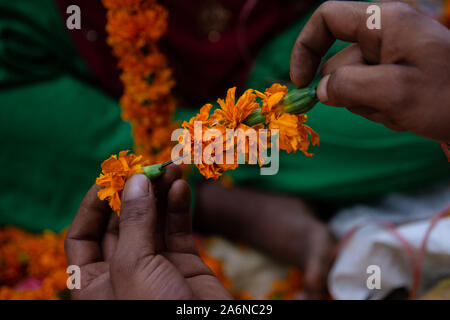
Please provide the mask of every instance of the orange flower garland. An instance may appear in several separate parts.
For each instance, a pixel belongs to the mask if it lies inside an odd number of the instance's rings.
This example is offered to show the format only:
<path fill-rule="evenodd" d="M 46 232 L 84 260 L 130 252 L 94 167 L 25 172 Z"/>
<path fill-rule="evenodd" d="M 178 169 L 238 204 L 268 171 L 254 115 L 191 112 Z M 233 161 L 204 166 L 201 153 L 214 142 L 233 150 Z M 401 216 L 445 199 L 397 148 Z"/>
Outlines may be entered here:
<path fill-rule="evenodd" d="M 175 101 L 170 92 L 175 83 L 166 58 L 158 49 L 157 42 L 164 34 L 167 28 L 168 13 L 166 9 L 158 4 L 155 0 L 103 0 L 103 4 L 107 10 L 107 24 L 106 29 L 109 35 L 107 41 L 118 60 L 118 66 L 122 71 L 121 80 L 124 86 L 124 93 L 120 101 L 122 108 L 122 118 L 131 122 L 135 147 L 135 152 L 154 163 L 169 159 L 172 145 L 170 134 L 177 127 L 173 120 Z"/>
<path fill-rule="evenodd" d="M 118 65 L 122 72 L 121 79 L 124 86 L 124 93 L 120 101 L 123 119 L 131 122 L 135 146 L 135 152 L 151 163 L 156 163 L 169 160 L 173 144 L 170 138 L 172 131 L 178 127 L 173 122 L 175 101 L 170 92 L 175 83 L 166 58 L 158 49 L 157 42 L 167 30 L 168 11 L 153 0 L 102 0 L 107 10 L 107 20 L 108 44 L 112 47 L 113 53 L 119 60 Z M 191 133 L 191 140 L 184 139 L 184 143 L 194 144 L 194 121 L 203 121 L 203 129 L 215 128 L 225 135 L 226 129 L 263 129 L 266 125 L 269 130 L 278 129 L 280 136 L 280 148 L 289 152 L 303 151 L 307 156 L 312 156 L 307 151 L 310 144 L 309 133 L 313 145 L 319 144 L 319 138 L 312 129 L 302 124 L 306 121 L 306 115 L 284 114 L 283 100 L 288 92 L 286 87 L 275 83 L 263 93 L 249 89 L 236 101 L 234 88 L 229 89 L 225 100 L 218 99 L 220 107 L 209 118 L 209 112 L 212 106 L 208 104 L 204 106 L 199 114 L 188 122 L 183 122 L 183 127 Z M 100 199 L 107 199 L 113 210 L 119 214 L 120 210 L 120 193 L 128 176 L 121 166 L 111 166 L 112 160 L 120 160 L 120 154 L 118 159 L 108 159 L 102 166 L 103 173 L 97 180 L 97 184 L 104 187 L 99 193 Z M 233 164 L 197 163 L 200 172 L 207 178 L 218 179 L 225 171 L 237 168 L 237 160 Z M 256 123 L 249 125 L 244 121 L 258 108 L 265 117 L 267 123 Z M 224 153 L 230 148 L 230 141 L 224 143 Z M 256 100 L 257 96 L 262 99 L 262 109 Z M 247 145 L 245 155 L 247 162 L 249 157 Z M 235 141 L 240 147 L 246 141 Z M 263 165 L 263 159 L 258 159 L 259 164 Z M 212 141 L 203 144 L 206 148 Z"/>
<path fill-rule="evenodd" d="M 307 121 L 307 116 L 303 114 L 296 115 L 296 114 L 285 113 L 285 106 L 283 106 L 283 100 L 288 92 L 287 87 L 286 87 L 276 83 L 266 90 L 264 94 L 257 91 L 257 95 L 263 99 L 262 114 L 266 115 L 266 123 L 270 129 L 278 129 L 279 131 L 280 149 L 288 152 L 289 153 L 300 150 L 307 156 L 311 158 L 312 154 L 307 152 L 311 142 L 314 146 L 320 144 L 320 139 L 317 133 L 308 126 L 303 123 Z"/>
<path fill-rule="evenodd" d="M 321 142 L 318 135 L 309 126 L 303 125 L 307 118 L 306 114 L 297 114 L 285 113 L 288 106 L 283 104 L 288 90 L 285 86 L 275 83 L 263 93 L 249 89 L 236 101 L 235 96 L 236 87 L 229 89 L 225 100 L 218 99 L 219 108 L 215 110 L 211 116 L 209 115 L 212 105 L 207 104 L 202 107 L 199 114 L 193 117 L 187 122 L 186 121 L 181 125 L 190 133 L 182 138 L 182 143 L 191 145 L 190 150 L 195 150 L 194 146 L 196 142 L 194 131 L 194 121 L 202 121 L 202 131 L 213 129 L 218 129 L 225 138 L 227 129 L 241 129 L 245 131 L 251 128 L 257 131 L 266 127 L 271 130 L 275 129 L 279 130 L 279 147 L 289 153 L 300 150 L 307 156 L 311 158 L 312 154 L 307 152 L 310 144 L 317 145 Z M 225 171 L 237 168 L 237 160 L 232 164 L 220 164 L 216 163 L 208 164 L 203 162 L 196 164 L 201 174 L 208 178 L 218 179 Z M 258 110 L 265 118 L 265 123 L 258 122 L 250 124 L 248 118 L 253 112 Z M 225 152 L 230 148 L 230 143 L 224 138 L 223 159 L 225 159 Z M 239 151 L 244 141 L 239 141 L 236 136 L 232 147 L 236 146 Z M 214 142 L 202 140 L 202 150 Z M 245 160 L 249 161 L 249 147 L 247 143 L 245 150 Z M 262 108 L 256 100 L 257 96 L 262 99 Z M 258 159 L 260 166 L 264 163 L 263 159 Z M 187 141 L 186 137 L 190 137 L 190 141 Z M 271 144 L 267 143 L 268 149 Z"/>
<path fill-rule="evenodd" d="M 444 0 L 443 9 L 442 19 L 442 23 L 448 27 L 449 29 L 450 27 L 450 0 Z"/>
<path fill-rule="evenodd" d="M 295 114 L 298 111 L 306 110 L 316 103 L 308 91 L 296 89 L 291 91 L 292 95 L 300 94 L 300 98 L 287 97 L 288 91 L 286 87 L 279 84 L 274 84 L 263 93 L 248 88 L 236 102 L 235 87 L 228 90 L 226 99 L 218 99 L 219 107 L 210 115 L 212 104 L 206 104 L 201 108 L 199 113 L 188 121 L 183 122 L 182 126 L 186 131 L 180 138 L 180 143 L 189 146 L 191 161 L 196 164 L 201 174 L 207 178 L 218 179 L 226 170 L 233 170 L 238 167 L 238 152 L 242 152 L 246 162 L 250 162 L 250 138 L 248 143 L 236 134 L 232 136 L 233 141 L 227 138 L 226 130 L 231 129 L 236 130 L 241 129 L 244 133 L 250 129 L 257 131 L 268 127 L 268 137 L 276 128 L 279 136 L 279 148 L 288 152 L 302 151 L 308 157 L 313 156 L 308 151 L 310 144 L 316 145 L 320 143 L 319 136 L 308 126 L 303 123 L 308 119 L 304 113 Z M 104 188 L 98 192 L 99 199 L 108 200 L 110 206 L 118 215 L 120 212 L 120 194 L 124 187 L 126 181 L 133 173 L 144 172 L 142 168 L 152 162 L 140 156 L 127 155 L 128 151 L 121 151 L 118 158 L 114 155 L 102 163 L 102 174 L 97 178 L 96 183 Z M 203 159 L 203 151 L 216 140 L 210 139 L 205 139 L 203 135 L 208 129 L 215 129 L 219 131 L 223 140 L 222 153 L 222 160 L 226 159 L 226 154 L 229 149 L 234 153 L 234 161 L 231 163 L 211 161 L 215 159 Z M 202 136 L 197 138 L 195 131 L 195 122 L 201 122 Z M 264 159 L 259 159 L 259 155 L 255 155 L 261 167 L 264 163 Z M 196 143 L 201 143 L 202 148 L 195 148 Z M 262 106 L 256 101 L 257 97 L 261 99 Z M 270 143 L 266 142 L 266 148 L 271 148 Z M 162 132 L 162 138 L 170 139 Z M 263 144 L 253 140 L 261 148 Z M 159 135 L 158 131 L 154 131 L 154 136 Z M 211 154 L 211 157 L 219 155 Z M 196 162 L 196 158 L 202 160 Z"/>

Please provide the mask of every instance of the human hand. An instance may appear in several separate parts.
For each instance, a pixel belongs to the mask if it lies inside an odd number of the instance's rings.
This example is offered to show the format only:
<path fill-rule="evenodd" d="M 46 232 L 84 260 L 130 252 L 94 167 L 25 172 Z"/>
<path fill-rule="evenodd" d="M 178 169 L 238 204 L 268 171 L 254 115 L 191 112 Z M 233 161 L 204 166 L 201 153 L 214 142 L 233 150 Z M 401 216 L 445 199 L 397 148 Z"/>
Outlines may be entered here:
<path fill-rule="evenodd" d="M 267 229 L 268 239 L 262 239 L 260 242 L 262 248 L 266 247 L 268 252 L 274 257 L 298 267 L 304 273 L 304 287 L 298 298 L 301 299 L 323 299 L 328 298 L 327 280 L 331 265 L 336 242 L 327 225 L 313 214 L 313 211 L 302 201 L 295 197 L 276 195 L 269 195 L 265 207 L 261 212 L 258 224 L 262 228 Z"/>
<path fill-rule="evenodd" d="M 319 66 L 321 59 L 337 38 L 354 43 L 333 57 L 323 66 L 321 72 L 323 77 L 317 89 L 318 99 L 325 104 L 340 107 L 345 107 L 350 111 L 373 121 L 381 123 L 391 129 L 399 131 L 408 130 L 418 135 L 444 142 L 450 141 L 450 31 L 439 23 L 419 13 L 404 3 L 376 3 L 381 9 L 381 29 L 368 30 L 365 22 L 369 16 L 366 12 L 367 7 L 373 3 L 329 1 L 318 8 L 300 34 L 294 46 L 291 56 L 291 77 L 293 82 L 300 87 L 306 86 L 312 81 Z"/>
<path fill-rule="evenodd" d="M 190 189 L 186 182 L 180 179 L 181 175 L 180 167 L 172 165 L 168 167 L 164 175 L 155 181 L 155 188 L 151 188 L 153 183 L 142 174 L 133 175 L 126 183 L 123 193 L 120 219 L 112 212 L 107 203 L 98 199 L 97 194 L 99 187 L 95 185 L 88 192 L 68 232 L 65 242 L 65 247 L 68 264 L 81 266 L 81 289 L 72 291 L 74 299 L 230 299 L 230 295 L 200 258 L 192 234 L 190 213 Z"/>
<path fill-rule="evenodd" d="M 243 242 L 268 254 L 277 261 L 281 261 L 297 267 L 303 272 L 305 281 L 301 298 L 308 299 L 321 299 L 327 297 L 327 279 L 333 256 L 335 240 L 326 224 L 318 219 L 304 202 L 297 197 L 271 193 L 242 187 L 227 188 L 219 182 L 208 182 L 199 187 L 196 200 L 197 208 L 195 215 L 197 226 L 207 232 L 219 234 L 237 241 Z"/>

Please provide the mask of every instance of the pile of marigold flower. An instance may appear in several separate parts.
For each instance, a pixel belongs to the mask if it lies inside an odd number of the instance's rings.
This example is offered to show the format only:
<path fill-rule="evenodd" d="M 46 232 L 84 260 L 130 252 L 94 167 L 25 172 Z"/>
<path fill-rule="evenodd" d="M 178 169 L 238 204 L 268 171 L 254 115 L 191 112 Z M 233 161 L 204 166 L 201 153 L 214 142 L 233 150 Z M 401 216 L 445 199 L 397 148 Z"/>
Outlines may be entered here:
<path fill-rule="evenodd" d="M 64 241 L 65 233 L 57 234 L 48 231 L 38 235 L 31 234 L 16 228 L 4 228 L 0 230 L 0 300 L 24 299 L 27 300 L 48 300 L 68 298 L 69 295 L 66 283 L 68 275 L 66 272 L 67 264 L 64 252 Z"/>
<path fill-rule="evenodd" d="M 172 122 L 175 108 L 175 100 L 171 94 L 171 90 L 175 83 L 167 59 L 160 51 L 157 45 L 158 40 L 163 36 L 167 28 L 168 11 L 154 0 L 102 0 L 107 12 L 107 21 L 106 30 L 108 34 L 107 42 L 111 47 L 114 55 L 118 60 L 118 66 L 122 71 L 121 80 L 125 89 L 120 101 L 122 108 L 122 119 L 131 122 L 135 147 L 135 152 L 154 162 L 169 160 L 172 144 L 170 137 L 173 130 L 177 125 Z"/>

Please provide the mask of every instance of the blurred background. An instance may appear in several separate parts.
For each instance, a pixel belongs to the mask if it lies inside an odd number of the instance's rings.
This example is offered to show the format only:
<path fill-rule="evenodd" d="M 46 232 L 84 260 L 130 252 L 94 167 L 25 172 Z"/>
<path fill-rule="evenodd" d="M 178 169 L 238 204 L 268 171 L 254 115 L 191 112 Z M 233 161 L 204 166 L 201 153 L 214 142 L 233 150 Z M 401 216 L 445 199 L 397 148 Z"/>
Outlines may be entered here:
<path fill-rule="evenodd" d="M 321 136 L 321 145 L 312 149 L 315 157 L 307 158 L 300 154 L 280 154 L 280 170 L 276 176 L 260 176 L 258 167 L 242 166 L 228 173 L 219 182 L 208 182 L 193 168 L 186 169 L 186 177 L 193 191 L 194 224 L 202 257 L 236 298 L 248 299 L 355 298 L 407 298 L 411 291 L 418 291 L 418 296 L 449 297 L 447 279 L 450 275 L 450 248 L 441 245 L 450 227 L 446 220 L 438 225 L 430 238 L 428 250 L 422 255 L 407 252 L 419 252 L 431 217 L 448 213 L 450 168 L 439 144 L 407 133 L 397 133 L 341 109 L 318 104 L 308 115 L 308 124 Z M 0 299 L 68 299 L 63 245 L 64 231 L 70 224 L 82 199 L 99 174 L 101 162 L 111 155 L 134 147 L 131 125 L 122 119 L 119 100 L 123 93 L 117 61 L 107 43 L 106 21 L 107 13 L 100 0 L 0 0 L 0 130 L 2 139 L 0 161 Z M 313 12 L 323 1 L 309 0 L 194 0 L 190 1 L 160 0 L 169 13 L 167 32 L 158 44 L 173 71 L 176 84 L 171 93 L 177 99 L 175 121 L 188 120 L 204 104 L 225 96 L 229 87 L 237 86 L 239 94 L 248 88 L 263 90 L 276 81 L 291 86 L 289 75 L 289 57 L 294 41 Z M 412 6 L 450 27 L 450 0 L 407 1 Z M 374 295 L 365 287 L 367 265 L 379 264 L 386 275 L 381 291 Z M 81 30 L 66 29 L 67 7 L 74 4 L 81 8 Z M 324 59 L 332 56 L 349 44 L 337 40 Z"/>

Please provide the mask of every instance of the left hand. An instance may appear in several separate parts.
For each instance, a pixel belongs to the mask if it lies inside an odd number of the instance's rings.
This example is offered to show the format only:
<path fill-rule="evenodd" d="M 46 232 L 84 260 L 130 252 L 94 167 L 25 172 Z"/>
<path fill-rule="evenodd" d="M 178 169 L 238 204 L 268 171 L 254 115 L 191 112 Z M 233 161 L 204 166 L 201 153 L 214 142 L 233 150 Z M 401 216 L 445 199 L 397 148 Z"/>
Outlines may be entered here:
<path fill-rule="evenodd" d="M 153 192 L 152 183 L 143 174 L 136 174 L 127 181 L 123 193 L 120 219 L 112 212 L 107 203 L 98 199 L 97 194 L 99 187 L 94 185 L 87 194 L 68 232 L 65 243 L 65 247 L 68 264 L 81 266 L 81 289 L 73 291 L 73 298 L 78 299 L 230 299 L 230 295 L 198 255 L 198 251 L 192 234 L 190 213 L 190 191 L 186 181 L 180 180 L 181 172 L 179 166 L 169 166 L 163 176 L 157 179 L 155 188 L 158 194 L 158 200 Z"/>
<path fill-rule="evenodd" d="M 335 240 L 326 224 L 318 219 L 304 201 L 296 197 L 266 192 L 242 187 L 226 188 L 219 182 L 204 183 L 197 191 L 197 200 L 196 223 L 208 232 L 219 234 L 237 241 L 241 241 L 268 254 L 277 260 L 294 265 L 304 272 L 305 278 L 305 287 L 300 297 L 307 299 L 322 299 L 327 297 L 327 278 L 331 263 Z"/>

